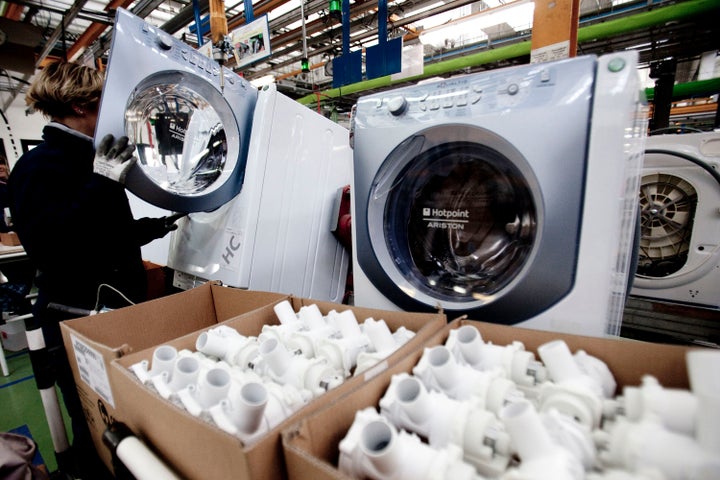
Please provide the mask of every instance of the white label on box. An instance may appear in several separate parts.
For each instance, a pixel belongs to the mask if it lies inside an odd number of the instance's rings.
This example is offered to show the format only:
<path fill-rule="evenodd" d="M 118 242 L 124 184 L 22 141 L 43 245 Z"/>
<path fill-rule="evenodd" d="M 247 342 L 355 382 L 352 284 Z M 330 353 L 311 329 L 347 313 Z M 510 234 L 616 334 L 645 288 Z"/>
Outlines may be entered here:
<path fill-rule="evenodd" d="M 109 382 L 108 374 L 102 354 L 75 336 L 71 334 L 71 339 L 80 377 L 88 386 L 104 400 L 114 408 L 115 406 L 113 397 Z"/>

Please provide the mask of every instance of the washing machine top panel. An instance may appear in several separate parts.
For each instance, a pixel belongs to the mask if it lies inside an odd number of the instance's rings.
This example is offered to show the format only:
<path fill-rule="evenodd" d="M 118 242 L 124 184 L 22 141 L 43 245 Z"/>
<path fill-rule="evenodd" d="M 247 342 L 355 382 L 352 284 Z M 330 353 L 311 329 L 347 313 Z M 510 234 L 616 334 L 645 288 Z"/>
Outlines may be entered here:
<path fill-rule="evenodd" d="M 511 324 L 529 318 L 557 303 L 572 289 L 578 253 L 595 64 L 594 59 L 586 57 L 545 66 L 526 66 L 466 76 L 459 79 L 401 89 L 360 99 L 353 126 L 355 156 L 356 232 L 357 261 L 365 274 L 393 303 L 407 310 L 431 310 L 441 305 L 446 311 L 458 311 Z"/>
<path fill-rule="evenodd" d="M 141 198 L 163 209 L 185 212 L 209 211 L 217 208 L 236 196 L 242 188 L 253 113 L 257 97 L 257 90 L 243 79 L 175 38 L 122 9 L 118 10 L 96 132 L 96 143 L 109 132 L 115 136 L 127 135 L 136 146 L 137 164 L 129 172 L 126 181 L 127 188 Z"/>

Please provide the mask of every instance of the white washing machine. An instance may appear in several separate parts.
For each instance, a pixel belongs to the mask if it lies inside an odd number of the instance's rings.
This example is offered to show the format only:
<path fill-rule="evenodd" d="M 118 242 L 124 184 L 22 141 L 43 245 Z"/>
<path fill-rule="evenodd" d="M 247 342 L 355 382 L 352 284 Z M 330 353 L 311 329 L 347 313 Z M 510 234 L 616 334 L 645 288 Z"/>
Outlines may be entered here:
<path fill-rule="evenodd" d="M 631 293 L 635 296 L 720 309 L 720 131 L 650 136 L 647 140 L 640 190 L 641 222 L 641 236 L 637 272 Z"/>
<path fill-rule="evenodd" d="M 548 330 L 599 336 L 619 333 L 630 267 L 637 209 L 637 193 L 646 120 L 633 51 L 599 57 L 587 56 L 550 63 L 527 65 L 474 74 L 367 96 L 358 101 L 350 132 L 354 147 L 353 222 L 354 301 L 359 306 L 426 312 L 441 307 L 450 318 L 466 314 L 470 319 Z"/>
<path fill-rule="evenodd" d="M 137 164 L 127 175 L 126 186 L 133 194 L 162 209 L 190 214 L 178 221 L 179 229 L 172 233 L 167 265 L 175 270 L 175 285 L 186 289 L 212 279 L 231 286 L 299 295 L 320 300 L 342 301 L 350 257 L 331 231 L 338 191 L 351 182 L 352 159 L 347 130 L 269 87 L 259 91 L 241 77 L 164 32 L 122 9 L 118 9 L 96 133 L 96 143 L 106 134 L 127 135 L 136 146 Z"/>

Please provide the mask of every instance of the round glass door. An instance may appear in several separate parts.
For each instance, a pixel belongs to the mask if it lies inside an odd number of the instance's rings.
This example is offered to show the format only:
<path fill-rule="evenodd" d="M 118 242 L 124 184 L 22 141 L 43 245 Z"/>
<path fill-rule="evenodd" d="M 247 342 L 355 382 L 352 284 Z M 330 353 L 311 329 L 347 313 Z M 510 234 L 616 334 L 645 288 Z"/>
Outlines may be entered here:
<path fill-rule="evenodd" d="M 138 161 L 135 168 L 141 170 L 128 178 L 128 186 L 132 191 L 141 190 L 139 195 L 158 206 L 177 211 L 211 210 L 223 204 L 239 192 L 244 171 L 244 161 L 240 166 L 240 130 L 226 99 L 206 80 L 184 72 L 161 72 L 149 77 L 137 86 L 128 100 L 125 111 L 125 130 L 131 142 L 135 143 Z"/>
<path fill-rule="evenodd" d="M 382 245 L 376 238 L 373 246 L 381 265 L 393 265 L 385 271 L 403 291 L 411 297 L 431 306 L 441 302 L 464 305 L 469 308 L 490 303 L 502 295 L 504 290 L 518 278 L 532 253 L 538 233 L 538 214 L 533 194 L 532 177 L 514 151 L 492 136 L 481 136 L 483 143 L 467 141 L 462 133 L 449 134 L 446 130 L 443 142 L 434 142 L 432 134 L 416 135 L 397 147 L 388 157 L 379 172 L 370 192 L 369 227 L 383 227 Z"/>

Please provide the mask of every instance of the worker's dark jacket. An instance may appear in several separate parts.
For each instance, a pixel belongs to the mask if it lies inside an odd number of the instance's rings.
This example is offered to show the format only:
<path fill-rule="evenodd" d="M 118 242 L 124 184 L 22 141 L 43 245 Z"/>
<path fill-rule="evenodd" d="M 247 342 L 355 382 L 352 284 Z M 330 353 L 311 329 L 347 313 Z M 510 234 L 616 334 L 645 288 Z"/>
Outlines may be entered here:
<path fill-rule="evenodd" d="M 96 308 L 99 285 L 107 284 L 118 290 L 134 302 L 143 301 L 146 295 L 146 279 L 140 247 L 158 236 L 144 219 L 134 220 L 123 185 L 92 172 L 94 149 L 92 139 L 52 122 L 43 131 L 43 142 L 22 156 L 13 168 L 9 181 L 10 208 L 15 229 L 29 257 L 39 269 L 37 310 L 43 308 L 50 302 L 85 309 Z M 103 286 L 99 303 L 110 308 L 118 308 L 129 304 L 119 296 Z"/>

